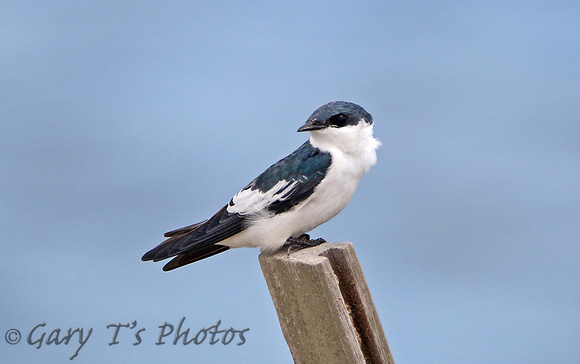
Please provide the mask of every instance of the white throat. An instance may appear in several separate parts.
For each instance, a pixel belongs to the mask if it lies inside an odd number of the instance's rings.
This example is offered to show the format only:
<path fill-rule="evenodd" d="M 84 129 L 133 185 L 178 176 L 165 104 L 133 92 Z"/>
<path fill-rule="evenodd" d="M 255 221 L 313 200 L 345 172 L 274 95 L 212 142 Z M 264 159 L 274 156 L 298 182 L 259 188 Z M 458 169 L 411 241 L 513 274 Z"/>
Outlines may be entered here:
<path fill-rule="evenodd" d="M 371 166 L 375 164 L 377 159 L 376 154 L 376 150 L 381 144 L 379 140 L 373 137 L 373 127 L 361 119 L 357 125 L 352 125 L 339 128 L 335 128 L 331 127 L 320 130 L 310 131 L 311 136 L 310 141 L 313 146 L 323 151 L 329 152 L 334 157 L 350 159 L 362 168 L 361 176 L 369 170 Z"/>

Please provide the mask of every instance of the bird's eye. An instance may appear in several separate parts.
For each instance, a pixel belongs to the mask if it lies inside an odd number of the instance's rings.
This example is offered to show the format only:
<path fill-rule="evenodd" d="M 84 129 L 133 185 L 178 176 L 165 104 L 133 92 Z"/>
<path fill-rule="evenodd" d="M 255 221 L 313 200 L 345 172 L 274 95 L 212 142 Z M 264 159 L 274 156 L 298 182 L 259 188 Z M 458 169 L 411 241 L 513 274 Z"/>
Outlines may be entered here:
<path fill-rule="evenodd" d="M 342 113 L 341 113 L 331 116 L 328 121 L 330 126 L 342 127 L 346 125 L 347 125 L 349 119 L 348 116 Z"/>

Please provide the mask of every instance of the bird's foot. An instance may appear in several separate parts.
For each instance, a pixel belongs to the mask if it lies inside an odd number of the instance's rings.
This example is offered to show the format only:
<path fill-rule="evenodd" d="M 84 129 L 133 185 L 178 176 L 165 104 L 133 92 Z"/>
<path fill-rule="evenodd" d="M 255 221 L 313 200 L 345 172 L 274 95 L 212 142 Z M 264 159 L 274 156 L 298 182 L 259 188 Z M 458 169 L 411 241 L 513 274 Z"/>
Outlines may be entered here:
<path fill-rule="evenodd" d="M 316 246 L 322 244 L 326 242 L 326 240 L 322 238 L 314 239 L 310 239 L 310 236 L 307 234 L 303 234 L 297 238 L 289 237 L 286 241 L 283 246 L 288 248 L 288 253 L 294 249 L 299 249 Z"/>

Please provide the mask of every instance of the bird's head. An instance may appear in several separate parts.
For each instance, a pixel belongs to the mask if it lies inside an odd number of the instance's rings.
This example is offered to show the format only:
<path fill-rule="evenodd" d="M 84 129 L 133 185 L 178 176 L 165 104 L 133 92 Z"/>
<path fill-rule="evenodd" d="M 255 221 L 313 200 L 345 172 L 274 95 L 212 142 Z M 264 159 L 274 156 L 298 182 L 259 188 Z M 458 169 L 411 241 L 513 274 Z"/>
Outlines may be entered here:
<path fill-rule="evenodd" d="M 334 150 L 341 150 L 342 152 L 356 154 L 365 153 L 368 151 L 370 155 L 375 155 L 374 151 L 381 143 L 372 136 L 373 132 L 373 120 L 371 115 L 360 106 L 351 102 L 335 101 L 324 105 L 317 109 L 298 130 L 298 132 L 309 131 L 311 136 L 310 140 L 313 146 L 327 151 Z"/>
<path fill-rule="evenodd" d="M 305 124 L 298 129 L 298 132 L 309 131 L 317 131 L 331 128 L 336 129 L 354 126 L 364 123 L 372 125 L 373 121 L 372 116 L 360 106 L 351 102 L 339 101 L 335 101 L 326 104 L 317 109 L 308 119 Z"/>

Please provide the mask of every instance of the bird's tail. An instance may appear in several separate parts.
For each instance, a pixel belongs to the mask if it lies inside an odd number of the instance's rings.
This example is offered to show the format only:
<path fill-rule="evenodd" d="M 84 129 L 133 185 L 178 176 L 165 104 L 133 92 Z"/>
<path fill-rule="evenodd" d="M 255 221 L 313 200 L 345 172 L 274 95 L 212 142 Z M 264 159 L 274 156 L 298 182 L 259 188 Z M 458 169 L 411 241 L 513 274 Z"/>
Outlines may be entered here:
<path fill-rule="evenodd" d="M 214 255 L 229 249 L 229 247 L 221 245 L 215 245 L 204 246 L 186 253 L 177 255 L 178 254 L 172 253 L 174 247 L 178 246 L 191 235 L 207 222 L 207 220 L 198 223 L 174 230 L 165 233 L 164 236 L 168 238 L 157 246 L 143 255 L 141 261 L 149 261 L 151 260 L 155 262 L 178 255 L 162 268 L 165 272 L 183 266 Z"/>

